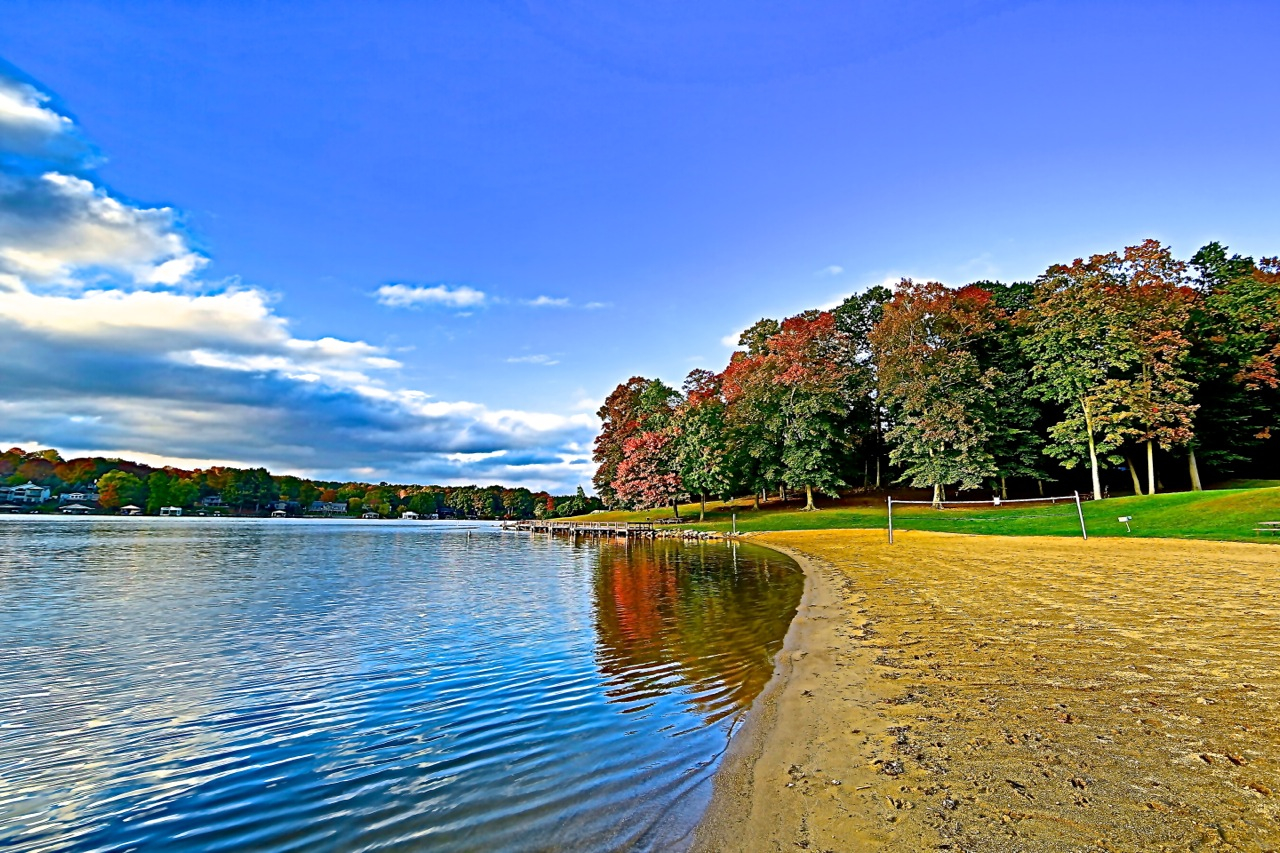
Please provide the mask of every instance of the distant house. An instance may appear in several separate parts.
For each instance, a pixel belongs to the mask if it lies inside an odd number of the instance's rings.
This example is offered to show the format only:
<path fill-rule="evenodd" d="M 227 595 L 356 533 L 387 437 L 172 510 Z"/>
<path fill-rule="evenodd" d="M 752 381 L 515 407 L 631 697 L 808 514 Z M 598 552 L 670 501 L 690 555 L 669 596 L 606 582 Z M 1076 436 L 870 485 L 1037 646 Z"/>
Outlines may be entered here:
<path fill-rule="evenodd" d="M 18 486 L 0 487 L 0 500 L 10 503 L 31 505 L 44 503 L 50 499 L 50 489 L 33 483 L 29 481 L 27 484 Z"/>
<path fill-rule="evenodd" d="M 119 513 L 120 515 L 134 516 L 141 515 L 142 509 L 135 505 L 127 505 L 120 508 Z"/>
<path fill-rule="evenodd" d="M 301 504 L 296 501 L 280 500 L 268 503 L 267 508 L 276 511 L 284 512 L 287 515 L 301 513 Z"/>
<path fill-rule="evenodd" d="M 346 514 L 348 508 L 346 503 L 338 502 L 314 501 L 309 506 L 307 511 L 311 513 L 326 515 L 341 515 Z"/>
<path fill-rule="evenodd" d="M 71 504 L 86 504 L 97 503 L 99 499 L 98 493 L 91 491 L 73 491 L 60 494 L 58 500 L 60 505 Z"/>
<path fill-rule="evenodd" d="M 401 518 L 408 520 L 416 520 L 420 518 L 419 514 L 411 510 L 407 510 L 402 513 Z"/>
<path fill-rule="evenodd" d="M 62 505 L 59 510 L 62 514 L 77 515 L 82 515 L 91 512 L 92 508 L 83 504 L 75 503 Z"/>
<path fill-rule="evenodd" d="M 159 515 L 163 516 L 177 517 L 182 515 L 183 511 L 181 507 L 173 506 L 166 506 L 160 508 Z"/>
<path fill-rule="evenodd" d="M 226 505 L 221 494 L 211 494 L 200 499 L 200 504 L 204 507 L 208 508 L 213 507 L 221 507 Z"/>
<path fill-rule="evenodd" d="M 379 513 L 368 511 L 363 513 L 361 517 L 364 519 L 376 519 L 380 518 Z"/>

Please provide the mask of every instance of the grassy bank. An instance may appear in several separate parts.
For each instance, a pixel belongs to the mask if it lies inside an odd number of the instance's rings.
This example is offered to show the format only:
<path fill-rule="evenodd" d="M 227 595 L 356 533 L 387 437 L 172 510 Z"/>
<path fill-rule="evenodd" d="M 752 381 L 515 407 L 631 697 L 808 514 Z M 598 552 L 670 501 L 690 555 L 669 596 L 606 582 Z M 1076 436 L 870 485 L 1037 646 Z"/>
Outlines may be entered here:
<path fill-rule="evenodd" d="M 1253 529 L 1259 521 L 1280 521 L 1280 487 L 1240 488 L 1087 501 L 1082 505 L 1090 537 L 1179 538 L 1280 543 L 1280 535 L 1254 534 Z M 1051 506 L 1032 504 L 995 508 L 935 510 L 919 506 L 895 507 L 895 525 L 898 529 L 997 535 L 1079 536 L 1080 528 L 1074 504 Z M 706 522 L 686 525 L 695 529 L 729 532 L 735 515 L 739 532 L 840 529 L 873 529 L 886 527 L 886 504 L 883 496 L 850 499 L 814 512 L 804 512 L 796 501 L 784 505 L 774 502 L 754 511 L 749 501 L 708 503 Z M 597 513 L 591 519 L 636 521 L 671 518 L 670 510 L 638 512 Z M 681 516 L 697 521 L 698 504 L 682 505 Z M 1130 532 L 1116 518 L 1131 515 Z"/>

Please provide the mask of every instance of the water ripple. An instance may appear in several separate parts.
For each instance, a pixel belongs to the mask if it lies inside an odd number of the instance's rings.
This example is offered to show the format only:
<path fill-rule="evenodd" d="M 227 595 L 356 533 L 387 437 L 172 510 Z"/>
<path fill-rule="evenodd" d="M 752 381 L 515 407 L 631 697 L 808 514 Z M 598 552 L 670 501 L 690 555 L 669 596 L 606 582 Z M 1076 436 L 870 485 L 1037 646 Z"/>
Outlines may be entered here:
<path fill-rule="evenodd" d="M 764 550 L 720 544 L 573 542 L 442 524 L 314 523 L 148 519 L 18 519 L 0 522 L 0 846 L 18 851 L 237 850 L 679 850 L 709 797 L 709 782 L 731 727 L 767 680 L 803 585 L 795 567 Z"/>

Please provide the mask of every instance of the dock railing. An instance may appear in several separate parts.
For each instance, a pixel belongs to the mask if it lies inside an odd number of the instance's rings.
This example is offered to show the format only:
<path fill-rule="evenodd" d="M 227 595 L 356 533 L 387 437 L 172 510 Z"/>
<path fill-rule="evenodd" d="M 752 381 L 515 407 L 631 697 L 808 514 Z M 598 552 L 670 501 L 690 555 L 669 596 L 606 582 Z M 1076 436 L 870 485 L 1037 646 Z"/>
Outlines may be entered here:
<path fill-rule="evenodd" d="M 538 533 L 627 537 L 653 536 L 654 532 L 654 522 L 602 521 L 529 520 L 517 522 L 515 529 Z"/>

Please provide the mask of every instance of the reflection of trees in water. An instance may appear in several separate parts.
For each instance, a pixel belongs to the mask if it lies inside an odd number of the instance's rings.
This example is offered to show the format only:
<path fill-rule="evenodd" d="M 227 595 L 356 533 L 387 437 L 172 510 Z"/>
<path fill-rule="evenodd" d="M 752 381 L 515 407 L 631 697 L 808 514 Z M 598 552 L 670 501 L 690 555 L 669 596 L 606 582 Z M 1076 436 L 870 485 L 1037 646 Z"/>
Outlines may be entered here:
<path fill-rule="evenodd" d="M 797 569 L 767 552 L 726 544 L 689 545 L 661 540 L 618 544 L 606 542 L 598 546 L 594 583 L 599 668 L 610 678 L 609 697 L 618 702 L 640 702 L 683 686 L 693 706 L 711 723 L 748 706 L 771 676 L 773 656 L 778 652 L 800 597 L 804 579 Z"/>

